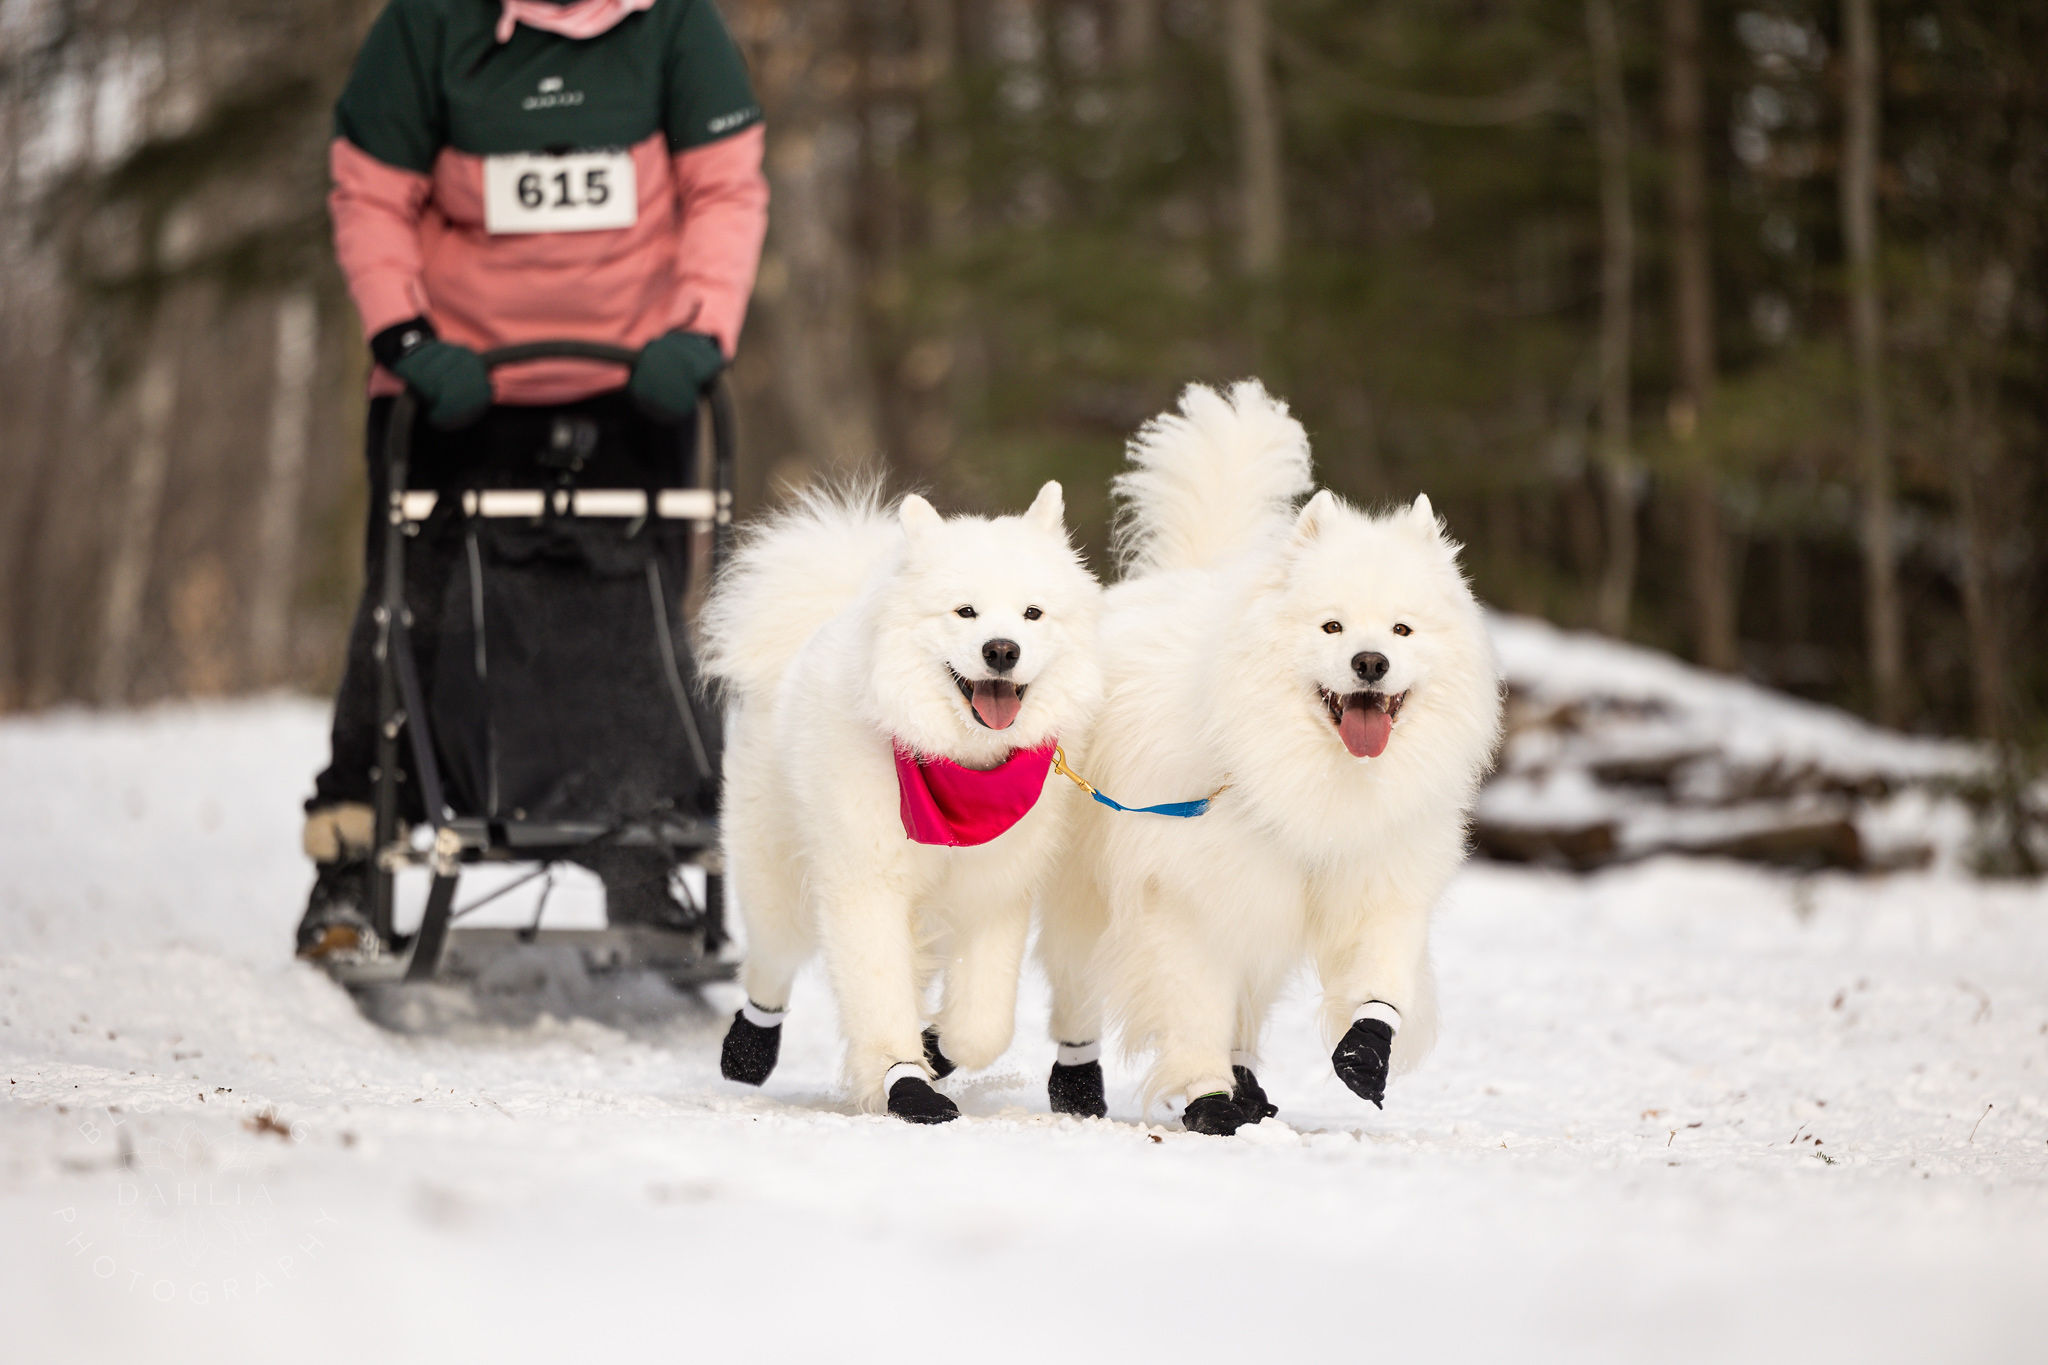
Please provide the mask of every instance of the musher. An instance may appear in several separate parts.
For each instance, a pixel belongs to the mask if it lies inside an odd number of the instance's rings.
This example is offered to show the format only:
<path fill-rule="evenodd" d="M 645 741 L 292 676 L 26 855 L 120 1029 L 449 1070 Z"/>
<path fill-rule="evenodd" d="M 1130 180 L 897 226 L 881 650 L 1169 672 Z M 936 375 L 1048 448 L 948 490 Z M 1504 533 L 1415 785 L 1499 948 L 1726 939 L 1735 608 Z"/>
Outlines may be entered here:
<path fill-rule="evenodd" d="M 394 394 L 409 386 L 423 411 L 413 442 L 413 466 L 428 472 L 511 463 L 567 429 L 589 434 L 594 466 L 610 462 L 630 487 L 655 451 L 671 452 L 702 391 L 733 357 L 767 226 L 762 117 L 740 55 L 710 0 L 392 0 L 371 28 L 338 105 L 330 158 L 335 245 L 374 358 L 367 443 L 370 492 L 364 582 L 335 706 L 331 759 L 307 804 L 303 844 L 318 873 L 296 940 L 302 957 L 368 948 L 377 704 L 374 615 L 386 525 L 383 440 Z M 668 887 L 669 860 L 659 851 L 612 850 L 594 859 L 612 922 L 663 922 L 682 913 Z M 498 346 L 568 337 L 639 349 L 631 374 L 590 362 L 541 362 L 488 372 L 478 353 Z"/>

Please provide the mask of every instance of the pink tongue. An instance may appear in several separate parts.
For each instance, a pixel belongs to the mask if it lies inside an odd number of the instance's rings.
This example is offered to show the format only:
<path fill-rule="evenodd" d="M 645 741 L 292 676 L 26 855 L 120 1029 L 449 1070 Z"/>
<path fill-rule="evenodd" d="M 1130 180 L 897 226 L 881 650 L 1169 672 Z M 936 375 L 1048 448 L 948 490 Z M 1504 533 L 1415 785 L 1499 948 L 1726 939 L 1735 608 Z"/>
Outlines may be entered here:
<path fill-rule="evenodd" d="M 973 684 L 972 706 L 976 714 L 987 727 L 994 730 L 1005 730 L 1013 723 L 1021 708 L 1021 700 L 1013 684 L 999 680 L 983 680 Z"/>
<path fill-rule="evenodd" d="M 1347 699 L 1338 727 L 1341 739 L 1350 754 L 1355 757 L 1379 757 L 1389 742 L 1393 721 L 1386 711 L 1366 705 L 1354 696 Z"/>

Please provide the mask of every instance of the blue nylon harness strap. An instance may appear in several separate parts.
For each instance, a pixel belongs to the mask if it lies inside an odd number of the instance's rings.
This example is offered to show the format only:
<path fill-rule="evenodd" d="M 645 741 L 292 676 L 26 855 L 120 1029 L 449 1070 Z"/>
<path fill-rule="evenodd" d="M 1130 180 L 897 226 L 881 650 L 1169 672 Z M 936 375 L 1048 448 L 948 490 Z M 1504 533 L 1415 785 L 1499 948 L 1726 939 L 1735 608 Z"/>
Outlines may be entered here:
<path fill-rule="evenodd" d="M 1055 746 L 1053 768 L 1087 793 L 1094 801 L 1118 812 L 1162 815 L 1177 818 L 1195 818 L 1207 813 L 1214 799 L 1228 789 L 1228 783 L 1206 798 L 1137 807 L 1129 807 L 1104 794 L 1076 773 L 1067 765 L 1063 748 Z"/>

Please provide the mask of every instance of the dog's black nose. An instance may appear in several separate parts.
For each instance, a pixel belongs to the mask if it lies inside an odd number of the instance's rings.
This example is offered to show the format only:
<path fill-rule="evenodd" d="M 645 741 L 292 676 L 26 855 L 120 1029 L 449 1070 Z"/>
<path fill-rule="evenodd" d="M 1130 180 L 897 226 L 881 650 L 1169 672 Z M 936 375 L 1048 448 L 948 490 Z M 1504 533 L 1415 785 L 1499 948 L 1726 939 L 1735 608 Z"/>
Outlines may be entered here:
<path fill-rule="evenodd" d="M 1386 676 L 1390 667 L 1390 662 L 1384 654 L 1371 651 L 1365 651 L 1354 655 L 1351 661 L 1354 672 L 1360 681 L 1370 684 L 1378 682 Z"/>
<path fill-rule="evenodd" d="M 1008 639 L 999 638 L 986 641 L 981 650 L 982 656 L 988 667 L 999 673 L 1007 672 L 1015 667 L 1021 656 L 1020 645 Z"/>

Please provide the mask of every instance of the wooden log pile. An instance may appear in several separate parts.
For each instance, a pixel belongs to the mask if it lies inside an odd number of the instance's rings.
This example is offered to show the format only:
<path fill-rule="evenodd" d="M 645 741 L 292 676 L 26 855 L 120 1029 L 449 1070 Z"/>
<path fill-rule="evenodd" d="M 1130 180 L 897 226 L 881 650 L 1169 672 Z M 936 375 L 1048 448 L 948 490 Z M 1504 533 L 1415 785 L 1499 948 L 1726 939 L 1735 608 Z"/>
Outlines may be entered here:
<path fill-rule="evenodd" d="M 1479 803 L 1472 834 L 1479 857 L 1582 871 L 1664 855 L 1726 858 L 1789 869 L 1871 873 L 1923 867 L 1962 850 L 1972 818 L 1963 793 L 1984 782 L 1989 757 L 1975 746 L 1886 732 L 1854 718 L 1639 649 L 1517 618 L 1494 618 L 1493 627 L 1508 685 L 1507 733 L 1498 767 Z"/>

